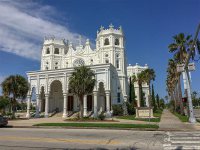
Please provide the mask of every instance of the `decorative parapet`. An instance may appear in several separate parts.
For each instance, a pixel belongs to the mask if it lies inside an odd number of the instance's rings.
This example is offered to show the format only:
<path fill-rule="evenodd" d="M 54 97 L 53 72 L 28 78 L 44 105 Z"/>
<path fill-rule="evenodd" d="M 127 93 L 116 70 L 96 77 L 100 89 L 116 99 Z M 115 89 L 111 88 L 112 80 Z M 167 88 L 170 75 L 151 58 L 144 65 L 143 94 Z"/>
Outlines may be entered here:
<path fill-rule="evenodd" d="M 97 36 L 104 34 L 110 34 L 111 33 L 123 35 L 123 31 L 121 26 L 117 29 L 116 30 L 112 24 L 110 24 L 108 29 L 104 29 L 104 27 L 102 26 L 100 27 L 100 31 L 97 30 Z"/>

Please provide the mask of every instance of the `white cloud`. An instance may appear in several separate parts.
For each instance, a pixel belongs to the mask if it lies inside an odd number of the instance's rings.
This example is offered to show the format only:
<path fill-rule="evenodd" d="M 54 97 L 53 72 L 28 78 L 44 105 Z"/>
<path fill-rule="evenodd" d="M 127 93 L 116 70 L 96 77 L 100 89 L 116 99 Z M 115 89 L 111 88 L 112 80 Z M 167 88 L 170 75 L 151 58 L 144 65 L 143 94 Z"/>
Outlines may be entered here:
<path fill-rule="evenodd" d="M 0 50 L 13 53 L 20 56 L 28 58 L 40 60 L 41 47 L 44 37 L 49 35 L 53 35 L 57 38 L 64 38 L 76 44 L 79 34 L 72 32 L 66 27 L 58 23 L 54 19 L 55 15 L 58 14 L 54 8 L 50 6 L 42 6 L 37 3 L 21 1 L 11 1 L 5 0 L 0 2 L 0 38 L 1 36 L 0 44 Z M 52 13 L 46 13 L 50 11 Z"/>

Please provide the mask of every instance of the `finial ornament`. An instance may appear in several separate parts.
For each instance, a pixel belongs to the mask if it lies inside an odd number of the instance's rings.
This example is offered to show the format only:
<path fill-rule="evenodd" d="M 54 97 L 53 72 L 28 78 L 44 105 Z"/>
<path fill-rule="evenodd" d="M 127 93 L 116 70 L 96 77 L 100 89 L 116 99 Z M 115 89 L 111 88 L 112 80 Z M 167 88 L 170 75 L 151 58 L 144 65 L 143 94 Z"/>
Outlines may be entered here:
<path fill-rule="evenodd" d="M 112 24 L 112 22 L 109 26 L 109 28 L 113 29 L 114 27 Z"/>
<path fill-rule="evenodd" d="M 104 28 L 102 25 L 100 28 L 100 30 L 101 32 Z"/>
<path fill-rule="evenodd" d="M 122 26 L 120 24 L 119 30 L 123 31 L 122 30 Z"/>
<path fill-rule="evenodd" d="M 90 43 L 89 39 L 86 39 L 86 45 L 89 45 Z"/>

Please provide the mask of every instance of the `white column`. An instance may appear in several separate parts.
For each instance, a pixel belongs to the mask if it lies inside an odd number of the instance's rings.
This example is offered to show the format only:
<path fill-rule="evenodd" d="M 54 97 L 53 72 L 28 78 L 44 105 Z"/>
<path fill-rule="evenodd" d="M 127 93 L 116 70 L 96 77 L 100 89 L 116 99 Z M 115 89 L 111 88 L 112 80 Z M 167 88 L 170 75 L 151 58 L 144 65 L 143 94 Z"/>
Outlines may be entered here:
<path fill-rule="evenodd" d="M 40 93 L 39 102 L 39 111 L 40 113 L 42 108 L 41 107 L 42 105 L 41 104 L 42 98 Z"/>
<path fill-rule="evenodd" d="M 86 117 L 87 117 L 87 95 L 84 95 L 83 104 L 83 110 L 84 108 L 83 112 L 83 116 Z"/>
<path fill-rule="evenodd" d="M 35 118 L 39 118 L 40 114 L 39 116 L 39 94 L 36 94 L 36 111 Z"/>
<path fill-rule="evenodd" d="M 48 115 L 49 111 L 49 94 L 45 94 L 45 118 L 48 118 L 49 117 L 49 113 Z"/>
<path fill-rule="evenodd" d="M 110 91 L 106 91 L 106 117 L 111 117 L 110 106 Z"/>
<path fill-rule="evenodd" d="M 94 109 L 94 118 L 98 117 L 97 116 L 97 98 L 98 92 L 97 91 L 93 91 L 93 95 L 94 99 L 93 97 L 94 101 L 93 103 L 94 105 L 93 104 Z"/>
<path fill-rule="evenodd" d="M 64 98 L 63 109 L 63 116 L 61 117 L 66 118 L 67 118 L 68 115 L 67 110 L 68 98 L 67 100 L 68 96 L 67 93 L 63 93 Z"/>
<path fill-rule="evenodd" d="M 31 99 L 31 95 L 27 95 L 27 111 L 26 118 L 30 118 L 30 107 Z"/>

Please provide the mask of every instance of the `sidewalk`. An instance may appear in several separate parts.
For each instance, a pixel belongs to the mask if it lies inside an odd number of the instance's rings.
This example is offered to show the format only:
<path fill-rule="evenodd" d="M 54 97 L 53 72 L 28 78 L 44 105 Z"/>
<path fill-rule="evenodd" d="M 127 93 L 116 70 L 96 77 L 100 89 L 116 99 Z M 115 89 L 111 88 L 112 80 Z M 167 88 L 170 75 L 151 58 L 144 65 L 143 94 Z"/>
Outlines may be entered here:
<path fill-rule="evenodd" d="M 180 121 L 179 118 L 178 118 L 169 111 L 170 110 L 165 109 L 163 112 L 162 117 L 161 115 L 161 120 L 159 124 L 159 129 L 162 130 L 171 131 L 169 130 L 185 131 L 193 131 L 198 130 L 197 125 L 199 123 L 195 124 L 185 123 Z"/>

